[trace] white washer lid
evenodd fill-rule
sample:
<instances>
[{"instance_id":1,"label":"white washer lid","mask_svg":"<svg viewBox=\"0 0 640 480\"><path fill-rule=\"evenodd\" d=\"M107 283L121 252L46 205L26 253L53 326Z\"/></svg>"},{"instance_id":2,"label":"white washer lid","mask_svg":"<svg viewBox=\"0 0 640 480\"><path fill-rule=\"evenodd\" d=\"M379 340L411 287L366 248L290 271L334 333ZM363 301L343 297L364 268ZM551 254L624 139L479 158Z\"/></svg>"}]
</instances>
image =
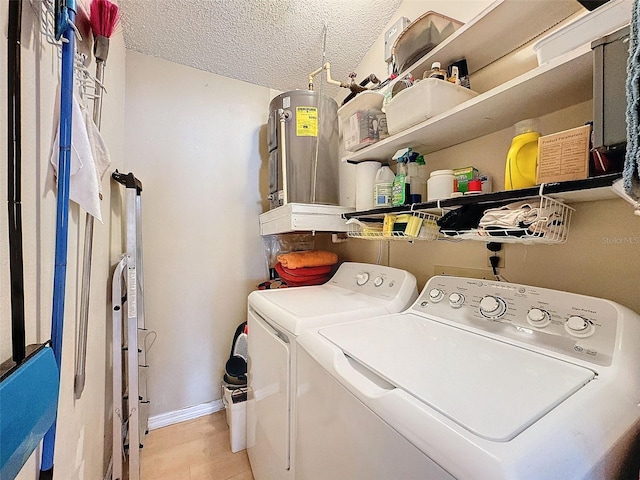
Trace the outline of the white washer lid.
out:
<instances>
[{"instance_id":1,"label":"white washer lid","mask_svg":"<svg viewBox=\"0 0 640 480\"><path fill-rule=\"evenodd\" d=\"M397 387L415 397L474 434L492 441L509 441L595 377L594 371L415 315L407 313L387 316L321 329L320 333L344 352Z\"/></svg>"},{"instance_id":2,"label":"white washer lid","mask_svg":"<svg viewBox=\"0 0 640 480\"><path fill-rule=\"evenodd\" d=\"M255 291L249 295L249 304L277 325L296 335L303 329L338 323L348 320L354 320L371 317L390 313L386 307L388 303L374 297L331 285L325 284L320 286L298 287L273 290Z\"/></svg>"}]
</instances>

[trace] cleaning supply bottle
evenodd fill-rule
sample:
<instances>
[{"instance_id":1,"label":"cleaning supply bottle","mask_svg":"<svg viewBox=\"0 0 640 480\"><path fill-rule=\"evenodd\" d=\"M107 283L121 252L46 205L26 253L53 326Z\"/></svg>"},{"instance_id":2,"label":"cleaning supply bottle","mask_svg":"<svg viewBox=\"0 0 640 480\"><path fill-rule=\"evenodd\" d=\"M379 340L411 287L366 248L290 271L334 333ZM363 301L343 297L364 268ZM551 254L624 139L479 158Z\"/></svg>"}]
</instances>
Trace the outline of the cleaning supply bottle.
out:
<instances>
[{"instance_id":1,"label":"cleaning supply bottle","mask_svg":"<svg viewBox=\"0 0 640 480\"><path fill-rule=\"evenodd\" d=\"M388 165L384 165L377 171L374 186L374 208L383 207L391 207L392 185L395 178L395 175Z\"/></svg>"},{"instance_id":2,"label":"cleaning supply bottle","mask_svg":"<svg viewBox=\"0 0 640 480\"><path fill-rule=\"evenodd\" d=\"M422 197L421 190L421 180L419 172L419 164L416 157L411 157L407 166L407 182L409 185L409 194L408 203L421 203L424 199L426 202L426 197Z\"/></svg>"},{"instance_id":3,"label":"cleaning supply bottle","mask_svg":"<svg viewBox=\"0 0 640 480\"><path fill-rule=\"evenodd\" d=\"M406 189L407 185L406 181L407 173L406 162L399 162L397 165L397 170L392 186L392 206L399 206L404 205L407 201L407 193Z\"/></svg>"},{"instance_id":4,"label":"cleaning supply bottle","mask_svg":"<svg viewBox=\"0 0 640 480\"><path fill-rule=\"evenodd\" d=\"M461 81L459 77L459 70L457 66L452 66L451 69L451 74L447 80L451 83L453 83L457 85L461 85Z\"/></svg>"},{"instance_id":5,"label":"cleaning supply bottle","mask_svg":"<svg viewBox=\"0 0 640 480\"><path fill-rule=\"evenodd\" d=\"M433 62L430 70L426 72L423 76L423 78L434 78L443 80L447 80L446 71L442 70L440 62Z\"/></svg>"},{"instance_id":6,"label":"cleaning supply bottle","mask_svg":"<svg viewBox=\"0 0 640 480\"><path fill-rule=\"evenodd\" d=\"M538 139L541 135L538 130L536 119L529 119L518 122L515 126L516 135L513 139L507 155L505 171L505 190L510 190L526 188L536 185L536 174L538 147Z\"/></svg>"}]
</instances>

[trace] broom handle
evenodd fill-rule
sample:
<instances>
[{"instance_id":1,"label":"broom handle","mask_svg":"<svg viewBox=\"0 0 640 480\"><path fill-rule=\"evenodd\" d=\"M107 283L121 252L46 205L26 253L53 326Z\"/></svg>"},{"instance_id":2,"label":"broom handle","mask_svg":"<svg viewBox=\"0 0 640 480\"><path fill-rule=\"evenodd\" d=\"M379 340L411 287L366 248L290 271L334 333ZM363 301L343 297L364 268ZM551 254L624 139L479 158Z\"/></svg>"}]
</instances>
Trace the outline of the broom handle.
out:
<instances>
[{"instance_id":1,"label":"broom handle","mask_svg":"<svg viewBox=\"0 0 640 480\"><path fill-rule=\"evenodd\" d=\"M94 219L92 215L85 213L85 229L82 282L81 293L81 301L78 340L76 359L74 383L74 395L76 399L80 399L82 395L85 385L86 373L86 356L88 332L88 325L90 294L90 286L92 262ZM93 121L100 130L101 124L103 85L105 63L104 59L96 58L96 92L98 92L94 100L93 117Z\"/></svg>"},{"instance_id":2,"label":"broom handle","mask_svg":"<svg viewBox=\"0 0 640 480\"><path fill-rule=\"evenodd\" d=\"M56 224L55 259L51 337L53 350L59 373L62 359L62 348L66 278L68 233L69 193L72 128L73 94L74 83L73 76L75 45L75 34L71 25L75 20L76 0L66 0L65 10L68 15L68 21L62 35L68 40L62 44L60 118L58 177ZM45 435L42 450L42 459L39 476L41 480L53 478L54 457L57 417Z\"/></svg>"}]
</instances>

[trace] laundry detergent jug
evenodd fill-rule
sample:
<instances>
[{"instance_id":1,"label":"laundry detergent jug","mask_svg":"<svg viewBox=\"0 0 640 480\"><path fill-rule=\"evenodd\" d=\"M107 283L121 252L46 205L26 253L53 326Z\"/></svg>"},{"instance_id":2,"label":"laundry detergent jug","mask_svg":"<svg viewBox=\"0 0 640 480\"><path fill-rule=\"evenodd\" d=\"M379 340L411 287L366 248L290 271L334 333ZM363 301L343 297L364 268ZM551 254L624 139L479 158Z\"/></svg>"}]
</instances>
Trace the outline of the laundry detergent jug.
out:
<instances>
[{"instance_id":1,"label":"laundry detergent jug","mask_svg":"<svg viewBox=\"0 0 640 480\"><path fill-rule=\"evenodd\" d=\"M512 140L507 156L505 171L505 190L512 190L530 187L536 185L536 176L538 145L538 139L541 135L537 127L537 122L532 119L520 121L515 125L516 135Z\"/></svg>"}]
</instances>

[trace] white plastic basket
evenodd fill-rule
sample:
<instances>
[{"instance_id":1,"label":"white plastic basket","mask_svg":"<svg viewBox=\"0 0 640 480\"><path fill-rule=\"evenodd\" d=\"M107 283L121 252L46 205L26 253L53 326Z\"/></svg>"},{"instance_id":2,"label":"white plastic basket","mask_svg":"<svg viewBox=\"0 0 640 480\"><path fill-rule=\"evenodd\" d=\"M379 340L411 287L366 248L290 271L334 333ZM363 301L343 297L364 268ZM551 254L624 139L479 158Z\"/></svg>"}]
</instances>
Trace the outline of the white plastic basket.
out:
<instances>
[{"instance_id":1,"label":"white plastic basket","mask_svg":"<svg viewBox=\"0 0 640 480\"><path fill-rule=\"evenodd\" d=\"M385 106L388 132L393 135L450 109L478 95L478 93L469 89L443 80L429 78L420 81L412 86L401 91Z\"/></svg>"},{"instance_id":2,"label":"white plastic basket","mask_svg":"<svg viewBox=\"0 0 640 480\"><path fill-rule=\"evenodd\" d=\"M615 31L630 23L633 0L612 0L587 13L538 41L533 45L533 49L537 56L538 64L541 65L563 54Z\"/></svg>"}]
</instances>

